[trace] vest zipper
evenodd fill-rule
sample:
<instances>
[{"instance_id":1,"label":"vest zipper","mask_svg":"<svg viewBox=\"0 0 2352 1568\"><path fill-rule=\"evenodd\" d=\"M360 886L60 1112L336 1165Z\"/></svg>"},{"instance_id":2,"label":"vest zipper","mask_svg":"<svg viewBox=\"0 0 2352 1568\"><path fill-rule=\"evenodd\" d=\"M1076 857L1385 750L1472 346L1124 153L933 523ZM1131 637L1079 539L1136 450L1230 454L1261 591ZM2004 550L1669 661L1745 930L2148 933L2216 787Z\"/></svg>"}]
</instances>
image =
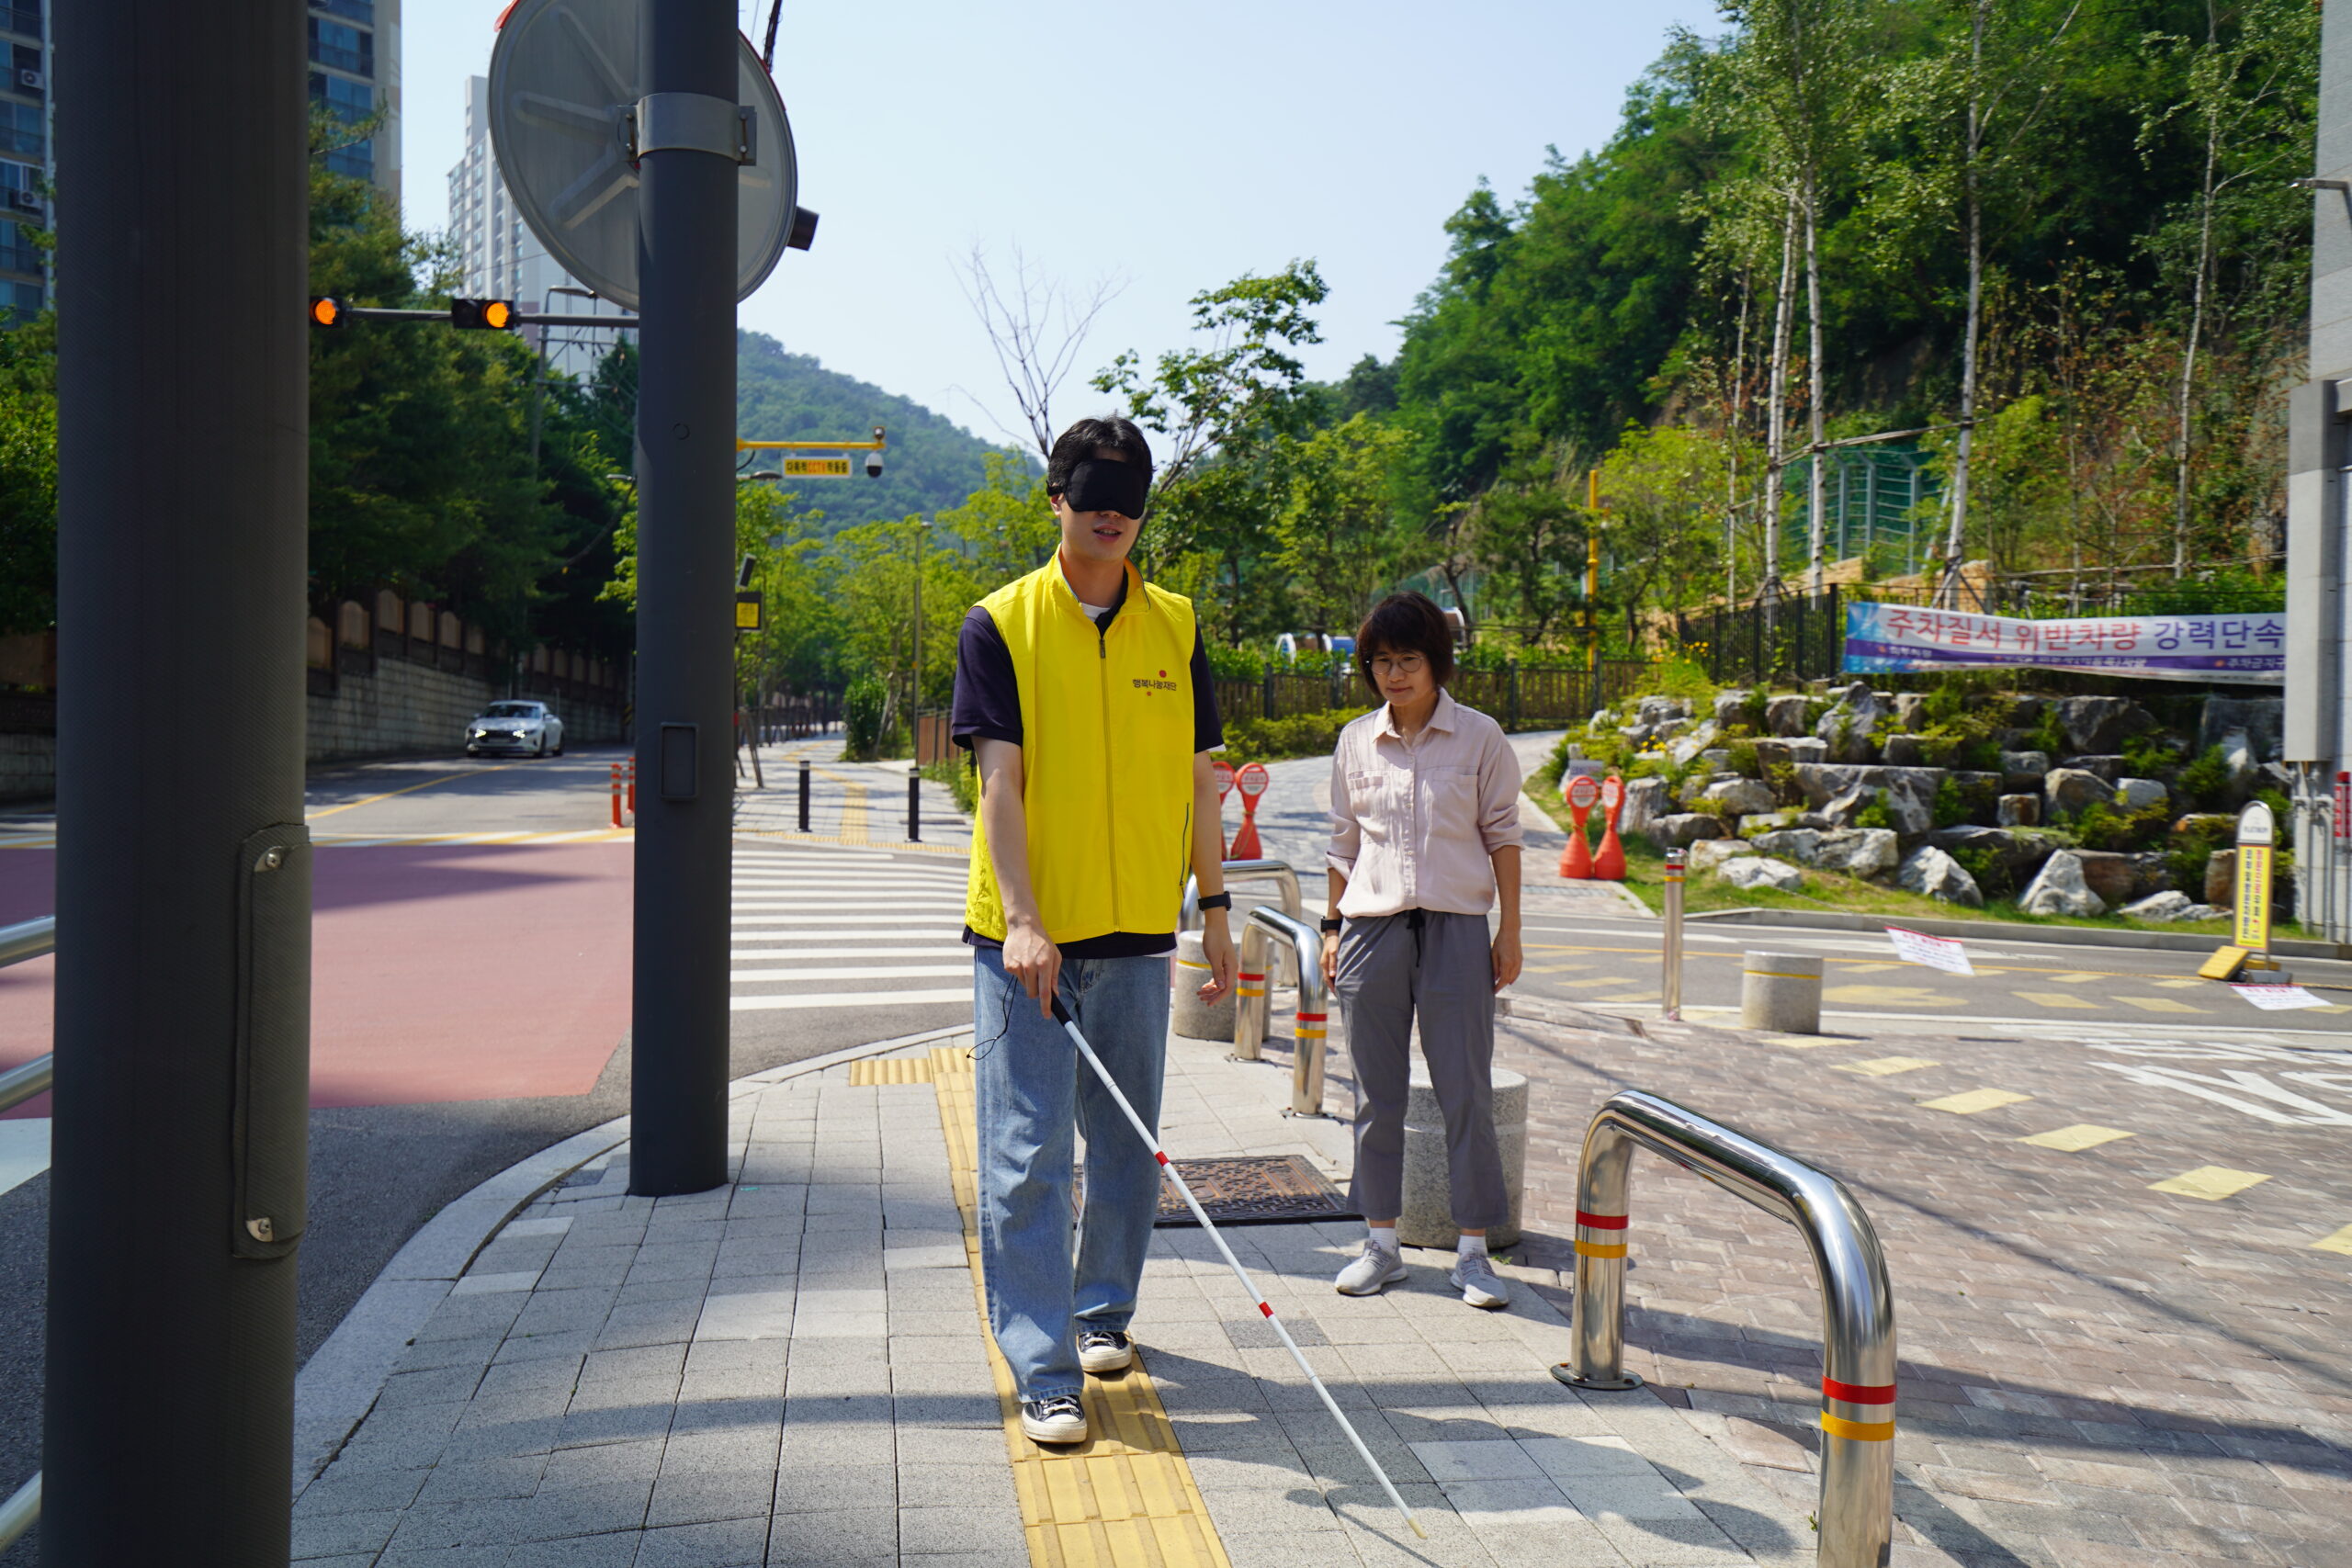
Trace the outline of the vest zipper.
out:
<instances>
[{"instance_id":1,"label":"vest zipper","mask_svg":"<svg viewBox=\"0 0 2352 1568\"><path fill-rule=\"evenodd\" d=\"M1108 699L1107 649L1107 630L1098 624L1098 689L1102 714L1107 858L1112 893L1112 931L1125 930L1119 912L1119 882L1116 842L1117 803L1113 789L1115 772L1112 750L1112 723Z\"/></svg>"}]
</instances>

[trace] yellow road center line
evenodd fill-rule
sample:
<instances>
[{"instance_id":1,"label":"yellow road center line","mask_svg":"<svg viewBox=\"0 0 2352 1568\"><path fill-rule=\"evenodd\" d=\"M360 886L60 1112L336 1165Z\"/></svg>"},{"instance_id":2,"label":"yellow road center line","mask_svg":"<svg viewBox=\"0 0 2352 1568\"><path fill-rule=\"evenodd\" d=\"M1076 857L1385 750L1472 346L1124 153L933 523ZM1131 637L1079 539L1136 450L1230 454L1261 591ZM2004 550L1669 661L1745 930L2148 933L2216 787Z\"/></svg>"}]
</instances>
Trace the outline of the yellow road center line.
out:
<instances>
[{"instance_id":1,"label":"yellow road center line","mask_svg":"<svg viewBox=\"0 0 2352 1568\"><path fill-rule=\"evenodd\" d=\"M2012 994L2021 1000L2045 1008L2097 1010L2098 1004L2095 1001L2068 993L2018 991Z\"/></svg>"},{"instance_id":2,"label":"yellow road center line","mask_svg":"<svg viewBox=\"0 0 2352 1568\"><path fill-rule=\"evenodd\" d=\"M317 821L334 815L462 778L524 766L521 761L485 768L467 769L380 794L306 814L305 823ZM605 793L609 794L608 784Z\"/></svg>"},{"instance_id":3,"label":"yellow road center line","mask_svg":"<svg viewBox=\"0 0 2352 1568\"><path fill-rule=\"evenodd\" d=\"M2266 1174L2243 1171L2216 1166L2208 1166L2196 1168L2167 1179L2149 1184L2150 1190L2195 1198L2209 1201L2223 1201L2270 1179Z\"/></svg>"},{"instance_id":4,"label":"yellow road center line","mask_svg":"<svg viewBox=\"0 0 2352 1568\"><path fill-rule=\"evenodd\" d=\"M2191 1006L2168 998L2145 998L2125 996L2113 998L2121 1003L2152 1012L2173 1014L2186 1014L2205 1015L2210 1010Z\"/></svg>"},{"instance_id":5,"label":"yellow road center line","mask_svg":"<svg viewBox=\"0 0 2352 1568\"><path fill-rule=\"evenodd\" d=\"M1082 1568L1086 1565L1149 1564L1159 1568L1232 1568L1139 1351L1136 1362L1123 1377L1086 1380L1082 1397L1092 1434L1085 1444L1044 1450L1021 1433L1018 1398L1008 1366L990 1337L988 1347L1033 1568ZM949 1156L953 1187L961 1216L977 1309L986 1323L986 1292L978 1239L975 1077L967 1049L934 1046L928 1061Z\"/></svg>"},{"instance_id":6,"label":"yellow road center line","mask_svg":"<svg viewBox=\"0 0 2352 1568\"><path fill-rule=\"evenodd\" d=\"M2311 1244L2312 1249L2326 1251L2352 1257L2352 1224L2348 1224L2331 1235Z\"/></svg>"},{"instance_id":7,"label":"yellow road center line","mask_svg":"<svg viewBox=\"0 0 2352 1568\"><path fill-rule=\"evenodd\" d=\"M2134 1135L2132 1132L2088 1123L2077 1123L2019 1138L2016 1141L2064 1152L2078 1152Z\"/></svg>"},{"instance_id":8,"label":"yellow road center line","mask_svg":"<svg viewBox=\"0 0 2352 1568\"><path fill-rule=\"evenodd\" d=\"M1964 1115L1977 1113L2030 1100L2032 1096L1990 1088L1973 1090L1920 1102L1922 1108Z\"/></svg>"}]
</instances>

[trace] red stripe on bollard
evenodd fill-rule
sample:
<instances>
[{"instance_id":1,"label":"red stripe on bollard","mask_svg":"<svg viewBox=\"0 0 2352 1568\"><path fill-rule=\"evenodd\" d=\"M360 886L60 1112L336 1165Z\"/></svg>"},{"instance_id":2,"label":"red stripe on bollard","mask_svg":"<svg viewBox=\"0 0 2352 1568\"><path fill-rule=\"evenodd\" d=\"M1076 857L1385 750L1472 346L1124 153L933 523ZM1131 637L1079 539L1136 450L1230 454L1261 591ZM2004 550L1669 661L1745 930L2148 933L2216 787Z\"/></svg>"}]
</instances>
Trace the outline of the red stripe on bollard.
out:
<instances>
[{"instance_id":1,"label":"red stripe on bollard","mask_svg":"<svg viewBox=\"0 0 2352 1568\"><path fill-rule=\"evenodd\" d=\"M1891 1404L1896 1401L1896 1386L1893 1384L1882 1385L1858 1385L1842 1382L1824 1376L1822 1385L1825 1396L1854 1404Z\"/></svg>"},{"instance_id":2,"label":"red stripe on bollard","mask_svg":"<svg viewBox=\"0 0 2352 1568\"><path fill-rule=\"evenodd\" d=\"M1589 1227L1608 1230L1622 1230L1629 1227L1629 1216L1594 1214L1579 1210L1576 1213L1576 1224Z\"/></svg>"}]
</instances>

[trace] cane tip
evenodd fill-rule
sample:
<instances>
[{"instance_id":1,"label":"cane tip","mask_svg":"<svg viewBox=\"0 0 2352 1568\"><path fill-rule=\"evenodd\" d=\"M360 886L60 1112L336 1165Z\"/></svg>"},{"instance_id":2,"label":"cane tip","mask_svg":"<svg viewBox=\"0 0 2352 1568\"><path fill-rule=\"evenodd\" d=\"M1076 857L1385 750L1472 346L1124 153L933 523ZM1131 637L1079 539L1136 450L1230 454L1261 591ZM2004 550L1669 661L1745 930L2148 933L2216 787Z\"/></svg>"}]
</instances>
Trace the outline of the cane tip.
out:
<instances>
[{"instance_id":1,"label":"cane tip","mask_svg":"<svg viewBox=\"0 0 2352 1568\"><path fill-rule=\"evenodd\" d=\"M1429 1539L1427 1532L1416 1516L1408 1513L1407 1517L1408 1524L1417 1537L1424 1540Z\"/></svg>"}]
</instances>

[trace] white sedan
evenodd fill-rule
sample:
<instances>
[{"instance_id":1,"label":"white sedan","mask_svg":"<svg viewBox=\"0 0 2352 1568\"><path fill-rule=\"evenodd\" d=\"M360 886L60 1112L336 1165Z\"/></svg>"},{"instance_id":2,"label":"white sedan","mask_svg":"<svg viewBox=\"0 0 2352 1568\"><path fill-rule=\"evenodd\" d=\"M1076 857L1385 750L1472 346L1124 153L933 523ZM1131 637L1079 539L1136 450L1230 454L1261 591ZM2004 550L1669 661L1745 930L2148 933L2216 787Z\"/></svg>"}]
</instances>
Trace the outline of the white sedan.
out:
<instances>
[{"instance_id":1,"label":"white sedan","mask_svg":"<svg viewBox=\"0 0 2352 1568\"><path fill-rule=\"evenodd\" d=\"M563 725L544 703L519 700L493 702L468 724L465 741L466 755L478 756L488 750L522 751L535 756L560 755L563 752Z\"/></svg>"}]
</instances>

